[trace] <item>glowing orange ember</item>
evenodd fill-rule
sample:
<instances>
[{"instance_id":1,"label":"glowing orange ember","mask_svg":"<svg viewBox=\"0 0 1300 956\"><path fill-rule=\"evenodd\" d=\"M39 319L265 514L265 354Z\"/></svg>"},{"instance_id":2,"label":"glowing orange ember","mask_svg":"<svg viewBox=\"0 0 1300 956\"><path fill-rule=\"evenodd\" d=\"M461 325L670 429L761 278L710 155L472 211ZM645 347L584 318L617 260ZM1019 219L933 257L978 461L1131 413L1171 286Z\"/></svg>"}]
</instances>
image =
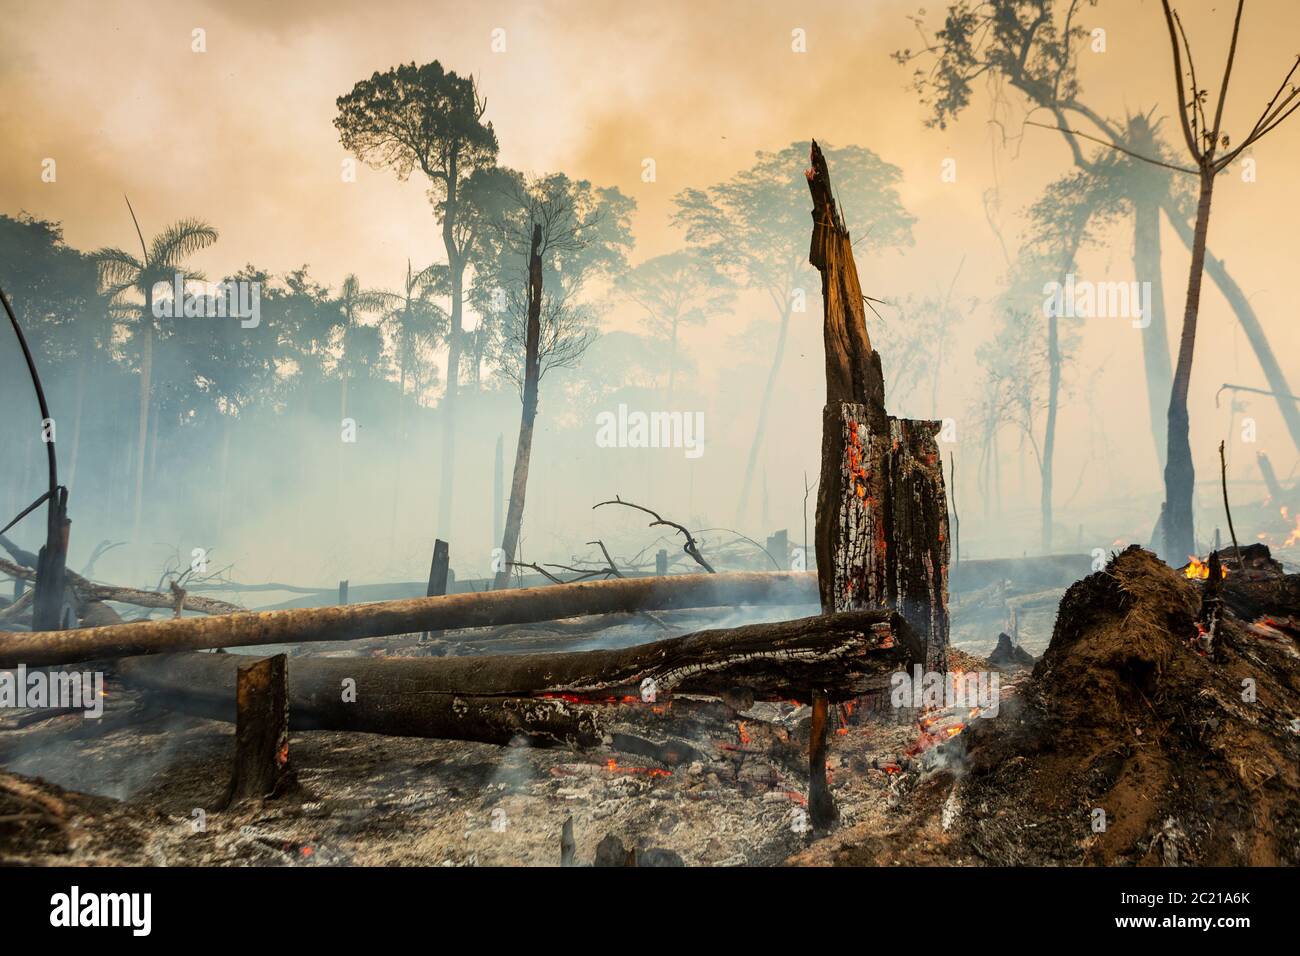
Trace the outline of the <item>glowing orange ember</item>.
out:
<instances>
[{"instance_id":1,"label":"glowing orange ember","mask_svg":"<svg viewBox=\"0 0 1300 956\"><path fill-rule=\"evenodd\" d=\"M632 774L644 774L650 777L668 777L672 775L670 771L657 768L620 766L615 759L611 758L606 761L606 769L610 772L614 772Z\"/></svg>"}]
</instances>

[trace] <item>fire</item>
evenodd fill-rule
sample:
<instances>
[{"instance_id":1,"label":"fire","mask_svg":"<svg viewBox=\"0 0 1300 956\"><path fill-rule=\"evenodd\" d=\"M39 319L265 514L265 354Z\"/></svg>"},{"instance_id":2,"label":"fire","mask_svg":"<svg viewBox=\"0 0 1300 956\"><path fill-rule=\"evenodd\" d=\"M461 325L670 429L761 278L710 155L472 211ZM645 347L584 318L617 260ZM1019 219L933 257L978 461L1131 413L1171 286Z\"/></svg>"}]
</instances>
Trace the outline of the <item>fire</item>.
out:
<instances>
[{"instance_id":1,"label":"fire","mask_svg":"<svg viewBox=\"0 0 1300 956\"><path fill-rule=\"evenodd\" d=\"M1199 560L1196 556L1189 556L1189 563L1183 570L1184 577L1190 580L1208 580L1210 572L1208 564ZM1221 566L1221 577L1227 577L1227 570L1226 566Z\"/></svg>"},{"instance_id":2,"label":"fire","mask_svg":"<svg viewBox=\"0 0 1300 956\"><path fill-rule=\"evenodd\" d=\"M748 745L751 741L751 737L747 731L747 726L745 721L740 721L738 724L738 734L739 740L742 745Z\"/></svg>"},{"instance_id":3,"label":"fire","mask_svg":"<svg viewBox=\"0 0 1300 956\"><path fill-rule=\"evenodd\" d=\"M1300 514L1297 513L1294 527L1290 532L1282 547L1291 547L1300 543Z\"/></svg>"}]
</instances>

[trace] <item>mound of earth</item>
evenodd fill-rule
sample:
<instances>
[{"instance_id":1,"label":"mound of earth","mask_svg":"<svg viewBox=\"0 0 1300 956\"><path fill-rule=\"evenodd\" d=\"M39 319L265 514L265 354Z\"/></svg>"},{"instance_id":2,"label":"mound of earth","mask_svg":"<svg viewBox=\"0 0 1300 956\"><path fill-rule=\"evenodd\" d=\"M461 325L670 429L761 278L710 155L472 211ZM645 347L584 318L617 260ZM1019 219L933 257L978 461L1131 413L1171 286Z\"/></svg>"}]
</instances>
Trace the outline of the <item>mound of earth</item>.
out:
<instances>
[{"instance_id":1,"label":"mound of earth","mask_svg":"<svg viewBox=\"0 0 1300 956\"><path fill-rule=\"evenodd\" d=\"M1136 545L1114 556L1106 568L1074 584L1063 597L1051 642L1022 691L994 720L978 720L962 737L969 762L958 786L957 854L993 865L1295 865L1300 858L1300 576L1283 574L1275 562L1255 555L1240 569L1229 550L1221 555L1228 574L1221 588L1188 579Z\"/></svg>"}]
</instances>

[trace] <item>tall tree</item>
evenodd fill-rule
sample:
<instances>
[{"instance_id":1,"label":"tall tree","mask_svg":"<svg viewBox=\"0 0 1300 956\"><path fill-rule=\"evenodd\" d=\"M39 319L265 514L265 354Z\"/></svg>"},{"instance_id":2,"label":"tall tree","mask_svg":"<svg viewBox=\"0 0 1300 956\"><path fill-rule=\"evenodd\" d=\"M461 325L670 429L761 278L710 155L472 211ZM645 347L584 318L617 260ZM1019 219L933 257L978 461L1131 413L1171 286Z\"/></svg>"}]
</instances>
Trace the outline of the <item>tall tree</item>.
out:
<instances>
[{"instance_id":1,"label":"tall tree","mask_svg":"<svg viewBox=\"0 0 1300 956\"><path fill-rule=\"evenodd\" d=\"M706 189L686 189L675 198L674 222L686 227L687 241L718 269L734 277L739 285L766 295L780 318L777 344L759 406L757 421L745 468L737 509L737 524L743 523L766 431L769 412L784 357L791 317L795 311L806 311L806 301L816 290L816 278L808 264L808 199L804 170L811 143L801 141L776 152L759 152L752 167ZM911 243L912 217L904 208L896 190L902 172L870 150L853 145L839 149L822 146L849 226L864 252Z\"/></svg>"},{"instance_id":2,"label":"tall tree","mask_svg":"<svg viewBox=\"0 0 1300 956\"><path fill-rule=\"evenodd\" d=\"M487 102L479 96L473 78L461 77L434 61L424 65L404 64L356 83L352 91L335 101L339 112L334 122L344 147L375 168L392 168L403 181L417 168L427 178L448 261L451 300L446 393L443 403L443 447L437 531L444 536L449 534L453 497L456 407L462 346L463 278L476 231L483 224L462 215L461 187L475 171L494 165L499 147L491 123L482 122Z\"/></svg>"},{"instance_id":3,"label":"tall tree","mask_svg":"<svg viewBox=\"0 0 1300 956\"><path fill-rule=\"evenodd\" d=\"M977 79L1002 80L1022 96L1030 110L1045 110L1053 119L1052 125L1026 120L1025 125L1058 130L1079 169L1096 171L1097 157L1085 157L1082 142L1091 141L1139 160L1159 160L1164 146L1148 149L1153 127L1134 116L1123 126L1093 109L1084 98L1077 74L1077 46L1090 40L1077 18L1082 7L1095 5L1096 0L956 0L948 5L940 28L927 32L924 9L912 19L922 39L922 47L894 53L899 64L929 63L929 68L914 67L913 85L932 114L926 125L944 128L971 104ZM1152 228L1150 205L1155 202L1190 252L1194 246L1193 203L1182 201L1189 191L1146 173L1129 178L1135 236L1141 247L1134 254L1139 279L1152 282L1152 315L1142 337L1152 428L1157 454L1163 466L1167 447L1167 408L1164 401L1172 382L1162 292L1158 227ZM1234 312L1261 367L1294 443L1300 449L1300 406L1285 397L1293 393L1253 307L1220 259L1205 251L1206 268ZM1171 163L1158 167L1168 173L1184 171Z\"/></svg>"},{"instance_id":4,"label":"tall tree","mask_svg":"<svg viewBox=\"0 0 1300 956\"><path fill-rule=\"evenodd\" d=\"M181 220L163 230L147 244L137 222L136 229L142 249L142 258L138 259L120 248L102 248L92 253L98 267L101 286L122 311L135 316L134 326L140 349L140 376L135 478L132 514L132 539L138 542L141 522L152 381L153 344L156 331L154 314L155 286L173 287L175 281L202 280L203 274L185 266L185 259L216 242L218 231L206 222L193 218Z\"/></svg>"},{"instance_id":5,"label":"tall tree","mask_svg":"<svg viewBox=\"0 0 1300 956\"><path fill-rule=\"evenodd\" d=\"M1189 276L1183 322L1168 411L1168 448L1165 469L1165 499L1162 516L1166 560L1179 560L1196 552L1193 509L1194 470L1189 433L1188 395L1198 319L1201 281L1205 265L1206 245L1215 178L1239 156L1299 108L1300 89L1287 86L1300 64L1299 55L1250 131L1233 148L1223 125L1223 113L1235 59L1245 0L1238 0L1229 48L1212 121L1205 110L1210 90L1198 86L1191 47L1180 19L1167 0L1162 2L1172 53L1179 108L1179 118L1187 148L1195 164L1199 188ZM1187 59L1187 74L1183 70L1183 54Z\"/></svg>"},{"instance_id":6,"label":"tall tree","mask_svg":"<svg viewBox=\"0 0 1300 956\"><path fill-rule=\"evenodd\" d=\"M508 584L510 573L509 561L515 556L522 523L533 436L537 410L540 364L539 360L543 272L541 254L543 238L542 224L534 223L530 247L527 294L524 371L521 393L521 419L507 515L503 531L502 553L505 557L495 577L494 588L501 589Z\"/></svg>"},{"instance_id":7,"label":"tall tree","mask_svg":"<svg viewBox=\"0 0 1300 956\"><path fill-rule=\"evenodd\" d=\"M515 177L510 196L494 226L500 240L501 259L485 264L482 279L500 293L503 303L493 350L495 370L518 387L521 400L521 423L502 549L506 563L515 561L521 530L541 381L549 371L577 366L595 336L593 309L580 299L585 284L593 278L619 275L626 267L626 255L631 246L630 215L635 203L616 189L598 189L586 181L574 181L560 173L529 182L521 176ZM496 574L495 587L507 585L510 569L504 565Z\"/></svg>"},{"instance_id":8,"label":"tall tree","mask_svg":"<svg viewBox=\"0 0 1300 956\"><path fill-rule=\"evenodd\" d=\"M629 271L622 283L623 293L645 311L644 326L653 336L668 342L666 408L671 409L678 362L679 336L683 326L700 325L725 311L735 297L731 283L706 259L693 250L681 250L645 260Z\"/></svg>"}]
</instances>

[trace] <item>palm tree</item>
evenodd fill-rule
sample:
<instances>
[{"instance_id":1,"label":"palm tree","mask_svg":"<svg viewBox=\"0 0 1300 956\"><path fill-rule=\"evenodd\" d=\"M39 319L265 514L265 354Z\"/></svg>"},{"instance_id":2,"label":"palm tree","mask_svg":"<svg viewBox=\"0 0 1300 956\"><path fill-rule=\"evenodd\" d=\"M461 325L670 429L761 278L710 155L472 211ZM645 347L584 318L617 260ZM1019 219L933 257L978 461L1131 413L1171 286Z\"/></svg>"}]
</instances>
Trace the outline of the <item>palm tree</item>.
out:
<instances>
[{"instance_id":1,"label":"palm tree","mask_svg":"<svg viewBox=\"0 0 1300 956\"><path fill-rule=\"evenodd\" d=\"M408 375L414 373L425 348L434 348L445 335L448 325L448 316L433 299L447 285L447 269L445 265L433 264L418 273L414 273L409 259L404 286L402 293L379 293L385 311L380 323L394 337L399 376L399 422L404 408Z\"/></svg>"},{"instance_id":2,"label":"palm tree","mask_svg":"<svg viewBox=\"0 0 1300 956\"><path fill-rule=\"evenodd\" d=\"M133 315L141 351L140 368L141 372L133 513L132 538L138 540L141 518L149 419L154 329L154 289L159 283L171 287L178 278L182 282L203 279L203 274L183 266L184 260L214 243L218 237L217 229L202 220L190 218L180 220L165 229L146 244L132 211L142 250L142 261L118 248L102 248L91 254L97 266L101 288L125 315ZM133 294L143 300L143 305L130 301Z\"/></svg>"},{"instance_id":3,"label":"palm tree","mask_svg":"<svg viewBox=\"0 0 1300 956\"><path fill-rule=\"evenodd\" d=\"M348 387L351 373L353 339L360 324L357 319L361 314L380 310L385 306L387 293L371 290L363 290L356 275L350 274L344 278L336 304L342 316L341 331L341 354L339 362L339 369L342 380L341 393L341 418L347 418Z\"/></svg>"}]
</instances>

